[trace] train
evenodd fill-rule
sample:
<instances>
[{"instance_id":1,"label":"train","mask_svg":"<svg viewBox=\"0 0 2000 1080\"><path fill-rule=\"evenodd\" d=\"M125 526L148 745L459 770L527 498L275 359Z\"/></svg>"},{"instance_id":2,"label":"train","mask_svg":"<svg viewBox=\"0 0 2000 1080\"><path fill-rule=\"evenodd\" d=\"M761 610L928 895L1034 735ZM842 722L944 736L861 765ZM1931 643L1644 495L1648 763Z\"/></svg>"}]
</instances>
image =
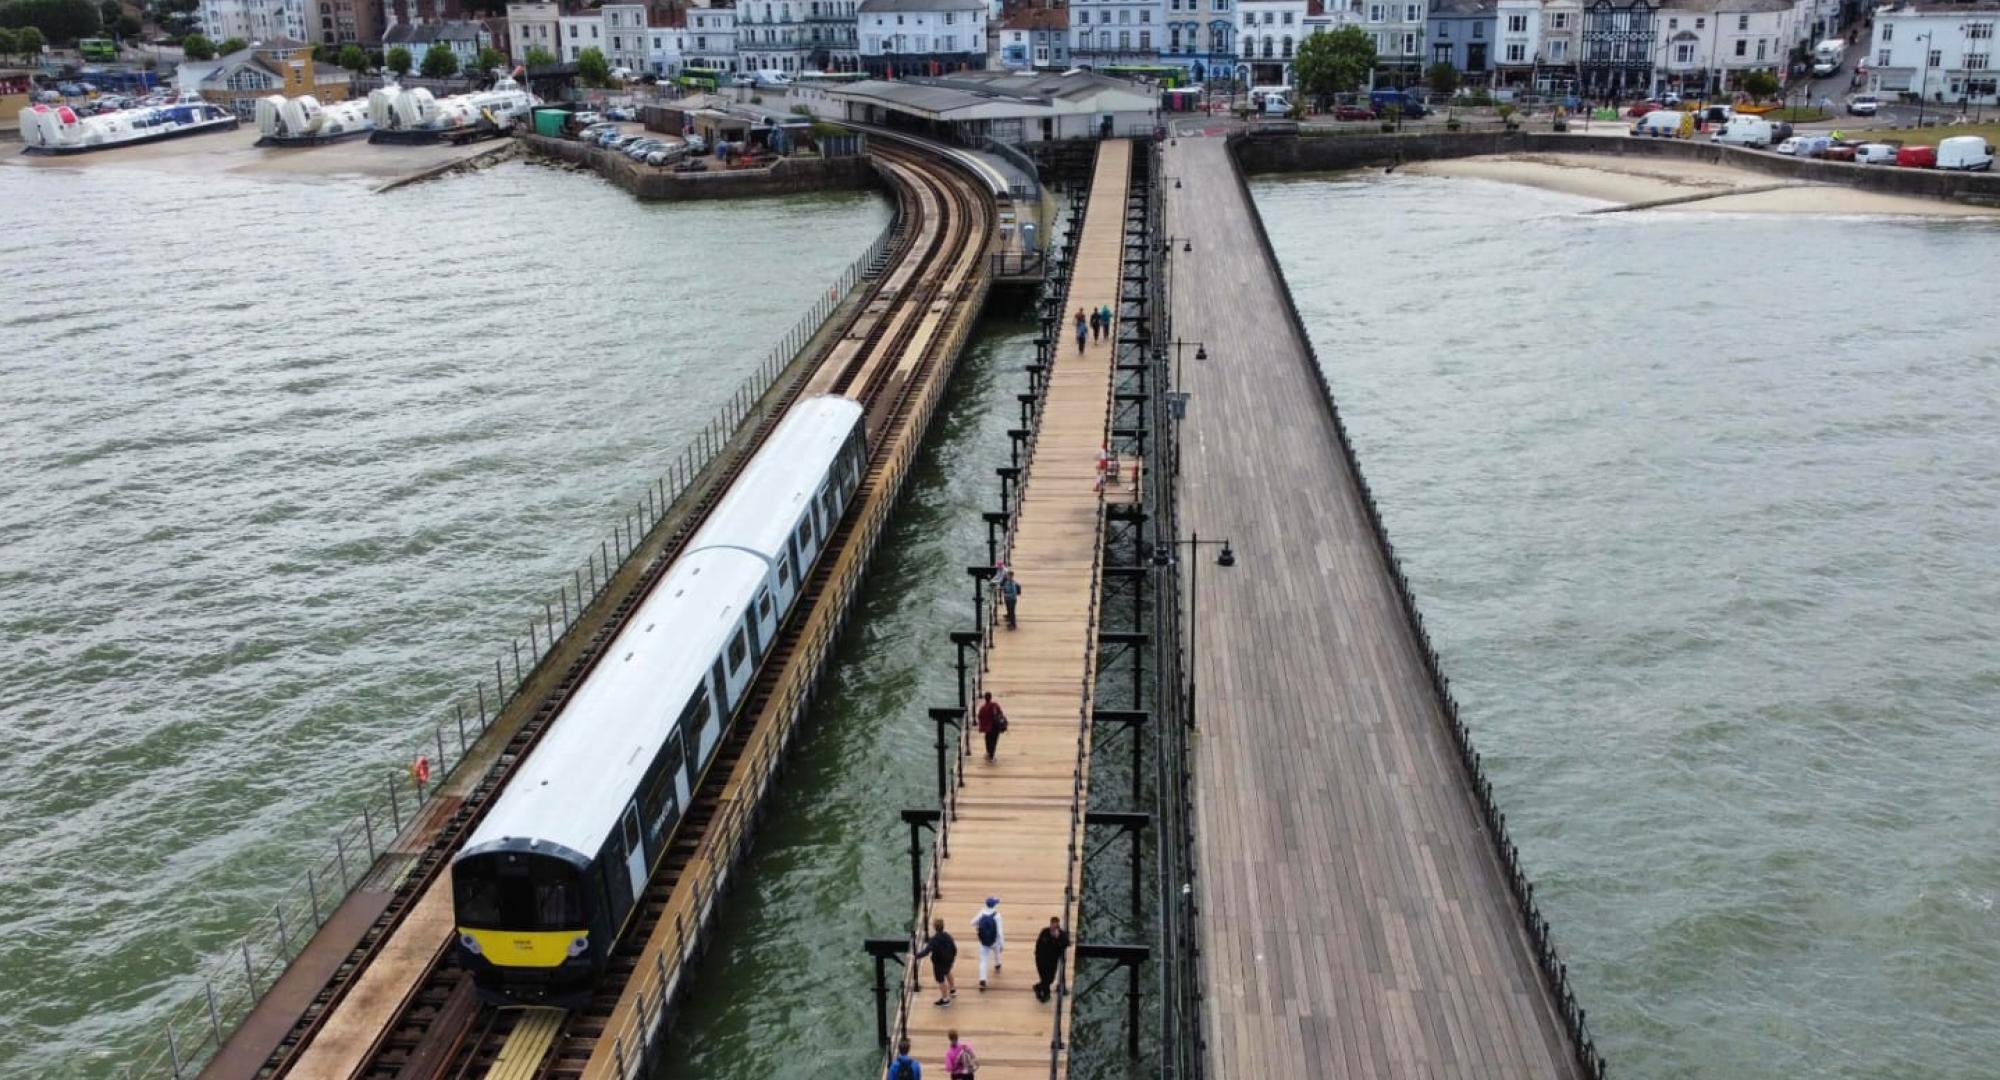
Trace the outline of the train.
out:
<instances>
[{"instance_id":1,"label":"train","mask_svg":"<svg viewBox=\"0 0 2000 1080\"><path fill-rule=\"evenodd\" d=\"M866 465L864 411L851 399L826 395L798 402L777 425L678 557L628 619L450 864L458 960L472 975L478 998L491 1004L573 1006L588 999L715 755L738 716L760 669L861 481Z\"/></svg>"}]
</instances>

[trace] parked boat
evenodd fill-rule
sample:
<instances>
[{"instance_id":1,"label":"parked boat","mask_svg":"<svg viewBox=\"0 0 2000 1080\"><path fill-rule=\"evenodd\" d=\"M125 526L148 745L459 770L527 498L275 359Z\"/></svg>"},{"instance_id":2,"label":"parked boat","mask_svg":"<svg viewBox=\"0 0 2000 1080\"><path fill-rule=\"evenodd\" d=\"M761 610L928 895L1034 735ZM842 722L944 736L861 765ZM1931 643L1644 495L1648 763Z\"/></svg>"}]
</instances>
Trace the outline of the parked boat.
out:
<instances>
[{"instance_id":1,"label":"parked boat","mask_svg":"<svg viewBox=\"0 0 2000 1080\"><path fill-rule=\"evenodd\" d=\"M372 91L368 99L369 115L374 127L370 142L409 142L456 141L503 133L518 119L525 119L540 101L511 78L502 77L487 91L437 98L426 88L405 88L394 84Z\"/></svg>"},{"instance_id":2,"label":"parked boat","mask_svg":"<svg viewBox=\"0 0 2000 1080\"><path fill-rule=\"evenodd\" d=\"M151 108L139 108L86 117L67 105L36 104L20 112L20 134L28 152L60 154L79 153L237 128L239 118L219 106L201 101L187 101Z\"/></svg>"},{"instance_id":3,"label":"parked boat","mask_svg":"<svg viewBox=\"0 0 2000 1080\"><path fill-rule=\"evenodd\" d=\"M256 107L256 120L261 136L257 145L294 146L311 146L369 133L374 126L367 100L353 100L323 105L312 95L288 98L280 95L271 95L258 100Z\"/></svg>"}]
</instances>

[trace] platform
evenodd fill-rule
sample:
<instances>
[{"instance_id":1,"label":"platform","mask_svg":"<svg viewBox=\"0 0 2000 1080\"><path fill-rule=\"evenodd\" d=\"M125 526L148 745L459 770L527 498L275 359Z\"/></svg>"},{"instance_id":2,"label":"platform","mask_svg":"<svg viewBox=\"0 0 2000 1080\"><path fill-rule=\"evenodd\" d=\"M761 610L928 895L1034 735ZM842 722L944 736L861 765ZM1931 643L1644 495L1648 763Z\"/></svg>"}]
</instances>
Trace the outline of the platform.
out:
<instances>
[{"instance_id":1,"label":"platform","mask_svg":"<svg viewBox=\"0 0 2000 1080\"><path fill-rule=\"evenodd\" d=\"M905 986L912 1054L941 1076L948 1031L955 1028L978 1055L982 1080L1049 1080L1057 1003L1036 1001L1033 941L1040 928L1066 911L1065 888L1080 888L1081 860L1069 854L1072 814L1081 815L1089 790L1087 740L1081 787L1077 785L1078 739L1088 739L1094 679L1099 563L1106 498L1097 478L1098 455L1109 433L1115 332L1077 351L1068 328L1052 367L1034 446L1025 468L1018 520L1012 533L1010 564L1022 586L1017 629L994 628L983 683L1010 719L995 762L987 765L976 737L949 837L949 858L941 861L934 910L959 943L957 1004L947 1009L935 1006L928 961L918 961L923 987ZM1065 311L1115 304L1119 289L1132 145L1119 139L1101 145ZM1008 938L1002 964L983 993L978 987L978 945L971 923L987 896L999 896ZM1067 1051L1053 1054L1058 1075L1067 1075Z\"/></svg>"},{"instance_id":2,"label":"platform","mask_svg":"<svg viewBox=\"0 0 2000 1080\"><path fill-rule=\"evenodd\" d=\"M1196 857L1209 1076L1564 1078L1579 1075L1575 1053L1540 974L1503 871L1461 767L1413 629L1405 618L1288 307L1222 138L1183 138L1166 150L1165 171L1182 182L1167 192L1167 233L1191 238L1195 255L1170 254L1175 336L1205 343L1208 360L1185 365L1188 410L1181 428L1180 522L1184 531L1233 541L1236 565L1203 573L1195 603Z\"/></svg>"}]
</instances>

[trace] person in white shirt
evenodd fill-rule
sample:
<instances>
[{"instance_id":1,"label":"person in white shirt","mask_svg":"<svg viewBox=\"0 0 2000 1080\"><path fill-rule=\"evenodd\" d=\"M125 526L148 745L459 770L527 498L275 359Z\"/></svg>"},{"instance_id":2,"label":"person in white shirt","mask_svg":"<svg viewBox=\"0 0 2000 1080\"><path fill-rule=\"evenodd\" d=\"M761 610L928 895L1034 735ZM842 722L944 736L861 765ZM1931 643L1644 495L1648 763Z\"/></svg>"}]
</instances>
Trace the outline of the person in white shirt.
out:
<instances>
[{"instance_id":1,"label":"person in white shirt","mask_svg":"<svg viewBox=\"0 0 2000 1080\"><path fill-rule=\"evenodd\" d=\"M972 920L979 947L979 990L984 991L987 986L989 962L996 976L1001 966L1001 955L1004 944L1004 932L998 907L999 897L988 897L985 906Z\"/></svg>"}]
</instances>

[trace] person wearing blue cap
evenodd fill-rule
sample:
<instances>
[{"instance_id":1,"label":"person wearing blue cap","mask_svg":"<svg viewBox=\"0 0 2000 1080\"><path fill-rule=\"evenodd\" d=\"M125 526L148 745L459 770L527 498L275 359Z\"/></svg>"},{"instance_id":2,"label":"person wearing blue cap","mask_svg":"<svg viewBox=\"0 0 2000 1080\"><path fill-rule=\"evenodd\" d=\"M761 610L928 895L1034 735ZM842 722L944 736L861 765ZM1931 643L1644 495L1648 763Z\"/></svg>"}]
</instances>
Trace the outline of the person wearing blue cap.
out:
<instances>
[{"instance_id":1,"label":"person wearing blue cap","mask_svg":"<svg viewBox=\"0 0 2000 1080\"><path fill-rule=\"evenodd\" d=\"M984 991L987 987L989 961L996 976L1001 966L1001 955L1004 944L1004 933L998 906L1000 902L999 897L988 897L984 908L973 918L973 924L979 944L979 990Z\"/></svg>"}]
</instances>

